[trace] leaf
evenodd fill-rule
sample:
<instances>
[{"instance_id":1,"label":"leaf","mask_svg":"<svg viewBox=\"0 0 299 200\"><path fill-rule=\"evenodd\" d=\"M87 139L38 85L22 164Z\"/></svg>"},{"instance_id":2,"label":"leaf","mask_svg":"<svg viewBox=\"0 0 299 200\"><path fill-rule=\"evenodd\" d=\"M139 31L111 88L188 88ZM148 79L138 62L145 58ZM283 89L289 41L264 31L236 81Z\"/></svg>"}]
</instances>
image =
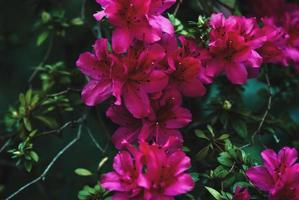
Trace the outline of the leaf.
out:
<instances>
[{"instance_id":1,"label":"leaf","mask_svg":"<svg viewBox=\"0 0 299 200\"><path fill-rule=\"evenodd\" d=\"M25 126L25 128L29 131L33 130L32 129L31 123L30 123L29 119L25 117L24 119L23 117L23 122Z\"/></svg>"},{"instance_id":2,"label":"leaf","mask_svg":"<svg viewBox=\"0 0 299 200\"><path fill-rule=\"evenodd\" d=\"M32 91L30 88L26 93L25 98L26 106L30 105L31 100L32 96Z\"/></svg>"},{"instance_id":3,"label":"leaf","mask_svg":"<svg viewBox=\"0 0 299 200\"><path fill-rule=\"evenodd\" d=\"M205 147L199 151L196 155L196 159L197 161L201 161L201 160L205 159L209 151L209 146L207 146Z\"/></svg>"},{"instance_id":4,"label":"leaf","mask_svg":"<svg viewBox=\"0 0 299 200\"><path fill-rule=\"evenodd\" d=\"M41 15L42 20L44 23L48 22L51 18L50 14L48 12L44 11L43 11Z\"/></svg>"},{"instance_id":5,"label":"leaf","mask_svg":"<svg viewBox=\"0 0 299 200\"><path fill-rule=\"evenodd\" d=\"M83 20L79 17L77 18L75 18L71 20L71 23L76 26L80 26L84 24Z\"/></svg>"},{"instance_id":6,"label":"leaf","mask_svg":"<svg viewBox=\"0 0 299 200\"><path fill-rule=\"evenodd\" d=\"M35 116L35 118L39 120L49 127L50 128L57 128L58 126L57 121L53 118L41 116Z\"/></svg>"},{"instance_id":7,"label":"leaf","mask_svg":"<svg viewBox=\"0 0 299 200\"><path fill-rule=\"evenodd\" d=\"M210 140L205 134L202 130L197 129L196 131L195 129L195 135L199 138L207 140Z\"/></svg>"},{"instance_id":8,"label":"leaf","mask_svg":"<svg viewBox=\"0 0 299 200\"><path fill-rule=\"evenodd\" d=\"M75 173L80 176L90 176L93 174L88 170L83 168L79 168L75 170Z\"/></svg>"},{"instance_id":9,"label":"leaf","mask_svg":"<svg viewBox=\"0 0 299 200\"><path fill-rule=\"evenodd\" d=\"M234 130L243 138L247 138L248 132L246 123L242 120L235 120L232 125Z\"/></svg>"},{"instance_id":10,"label":"leaf","mask_svg":"<svg viewBox=\"0 0 299 200\"><path fill-rule=\"evenodd\" d=\"M230 159L231 159L231 157L227 152L223 152L221 153L220 154L220 155L217 159L219 163L225 166L230 167L234 164L233 163Z\"/></svg>"},{"instance_id":11,"label":"leaf","mask_svg":"<svg viewBox=\"0 0 299 200\"><path fill-rule=\"evenodd\" d=\"M38 36L36 44L38 45L36 46L39 46L43 44L48 37L49 36L49 32L48 31L44 31L46 32L43 32Z\"/></svg>"},{"instance_id":12,"label":"leaf","mask_svg":"<svg viewBox=\"0 0 299 200\"><path fill-rule=\"evenodd\" d=\"M27 172L31 172L32 168L32 163L29 161L25 161L24 166Z\"/></svg>"},{"instance_id":13,"label":"leaf","mask_svg":"<svg viewBox=\"0 0 299 200\"><path fill-rule=\"evenodd\" d=\"M205 187L213 197L217 200L222 200L221 194L216 190L212 188L205 186Z\"/></svg>"},{"instance_id":14,"label":"leaf","mask_svg":"<svg viewBox=\"0 0 299 200\"><path fill-rule=\"evenodd\" d=\"M214 173L214 177L221 178L221 179L225 178L228 174L229 173L223 166L219 166L212 172Z\"/></svg>"},{"instance_id":15,"label":"leaf","mask_svg":"<svg viewBox=\"0 0 299 200\"><path fill-rule=\"evenodd\" d=\"M190 148L186 147L188 146L183 146L182 149L184 152L190 152L191 151Z\"/></svg>"},{"instance_id":16,"label":"leaf","mask_svg":"<svg viewBox=\"0 0 299 200\"><path fill-rule=\"evenodd\" d=\"M222 135L216 139L220 140L225 140L229 138L231 136L228 134L224 134Z\"/></svg>"},{"instance_id":17,"label":"leaf","mask_svg":"<svg viewBox=\"0 0 299 200\"><path fill-rule=\"evenodd\" d=\"M195 172L190 173L191 176L194 182L200 181L199 180L199 173Z\"/></svg>"},{"instance_id":18,"label":"leaf","mask_svg":"<svg viewBox=\"0 0 299 200\"><path fill-rule=\"evenodd\" d=\"M104 158L99 162L98 166L98 170L100 170L104 164L108 161L108 159L110 158L106 157Z\"/></svg>"},{"instance_id":19,"label":"leaf","mask_svg":"<svg viewBox=\"0 0 299 200\"><path fill-rule=\"evenodd\" d=\"M33 160L36 162L40 161L39 160L39 157L37 153L33 151L31 151L30 154L30 156L32 159Z\"/></svg>"}]
</instances>

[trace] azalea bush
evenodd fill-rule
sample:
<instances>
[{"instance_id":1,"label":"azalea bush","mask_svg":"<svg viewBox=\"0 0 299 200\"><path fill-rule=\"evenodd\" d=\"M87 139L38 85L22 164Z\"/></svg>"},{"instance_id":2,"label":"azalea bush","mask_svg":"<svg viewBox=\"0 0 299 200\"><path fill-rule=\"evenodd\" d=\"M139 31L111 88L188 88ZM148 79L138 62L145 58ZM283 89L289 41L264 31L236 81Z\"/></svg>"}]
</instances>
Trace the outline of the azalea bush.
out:
<instances>
[{"instance_id":1,"label":"azalea bush","mask_svg":"<svg viewBox=\"0 0 299 200\"><path fill-rule=\"evenodd\" d=\"M33 49L44 52L21 84L19 93L14 89L15 96L4 103L1 123L0 148L1 157L0 194L3 199L28 199L133 200L211 199L220 200L299 200L299 166L297 162L299 142L299 89L299 5L297 1L274 0L187 0L107 0L63 2L42 1L30 1L35 10L32 36ZM18 43L18 35L3 31L0 35L0 50L6 52L4 40L13 47Z\"/></svg>"}]
</instances>

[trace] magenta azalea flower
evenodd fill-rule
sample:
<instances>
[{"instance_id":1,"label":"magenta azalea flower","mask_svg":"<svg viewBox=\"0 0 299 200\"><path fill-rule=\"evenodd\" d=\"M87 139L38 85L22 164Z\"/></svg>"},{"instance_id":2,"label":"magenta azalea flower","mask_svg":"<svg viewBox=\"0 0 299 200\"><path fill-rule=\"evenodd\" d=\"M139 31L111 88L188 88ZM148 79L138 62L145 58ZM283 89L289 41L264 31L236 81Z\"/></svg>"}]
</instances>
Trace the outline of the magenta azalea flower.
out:
<instances>
[{"instance_id":1,"label":"magenta azalea flower","mask_svg":"<svg viewBox=\"0 0 299 200\"><path fill-rule=\"evenodd\" d=\"M121 199L125 200L126 199L130 199L135 197L141 192L142 188L138 184L138 180L141 170L141 165L140 161L136 161L134 157L127 151L123 151L115 156L113 166L114 172L110 172L105 174L101 177L100 183L102 187L110 191L117 191L112 198L116 200Z\"/></svg>"},{"instance_id":2,"label":"magenta azalea flower","mask_svg":"<svg viewBox=\"0 0 299 200\"><path fill-rule=\"evenodd\" d=\"M262 156L264 164L264 166L253 167L247 170L246 174L251 182L257 187L262 190L269 193L269 200L282 200L286 199L299 200L299 166L296 162L297 158L297 153L296 149L292 148L285 147L277 154L272 150L269 149L262 152Z\"/></svg>"},{"instance_id":3,"label":"magenta azalea flower","mask_svg":"<svg viewBox=\"0 0 299 200\"><path fill-rule=\"evenodd\" d=\"M133 41L135 39L149 43L155 42L161 39L161 33L165 32L169 34L174 34L174 29L170 21L166 18L161 15L164 11L175 3L175 0L158 0L154 1L148 0L96 0L102 7L104 11L97 12L94 16L99 22L102 18L106 16L111 24L115 27L115 29L112 34L112 46L113 50L117 53L122 53L126 52Z\"/></svg>"},{"instance_id":4,"label":"magenta azalea flower","mask_svg":"<svg viewBox=\"0 0 299 200\"><path fill-rule=\"evenodd\" d=\"M257 38L253 38L253 37L257 31L257 25L254 24L255 20L243 18L244 17L230 17L226 19L224 18L223 14L213 14L211 18L210 24L212 29L210 35L210 41L209 48L210 60L206 61L206 72L208 76L213 77L225 71L227 77L232 83L237 84L244 84L248 77L248 73L247 68L253 69L257 69L261 66L262 62L262 57L257 53L256 49L261 46L265 40L265 37Z\"/></svg>"},{"instance_id":5,"label":"magenta azalea flower","mask_svg":"<svg viewBox=\"0 0 299 200\"><path fill-rule=\"evenodd\" d=\"M168 82L168 76L164 71L159 69L159 63L165 56L164 50L159 44L155 44L143 49L138 49L135 45L134 49L129 49L128 54L120 59L120 65L123 67L124 71L122 75L118 81L114 81L113 88L113 94L117 99L116 104L120 105L121 104L120 100L122 95L125 104L130 113L136 118L143 118L149 115L151 110L150 106L150 102L148 94L153 93L160 92L167 86Z\"/></svg>"},{"instance_id":6,"label":"magenta azalea flower","mask_svg":"<svg viewBox=\"0 0 299 200\"><path fill-rule=\"evenodd\" d=\"M263 62L266 63L283 64L281 65L287 66L287 58L284 51L285 51L286 45L286 39L288 36L286 32L281 28L276 26L272 18L262 18L263 26L260 30L259 34L261 35L265 35L267 38L266 42L264 43L262 47L257 50L259 54L263 57Z\"/></svg>"},{"instance_id":7,"label":"magenta azalea flower","mask_svg":"<svg viewBox=\"0 0 299 200\"><path fill-rule=\"evenodd\" d=\"M112 141L114 145L117 149L122 149L125 145L127 143L133 144L132 143L137 141L139 135L142 128L142 120L140 119L134 118L132 114L123 106L119 106L113 105L111 106L110 106L106 113L107 117L109 117L112 121L120 126L115 132L112 137Z\"/></svg>"},{"instance_id":8,"label":"magenta azalea flower","mask_svg":"<svg viewBox=\"0 0 299 200\"><path fill-rule=\"evenodd\" d=\"M187 109L180 107L181 102L181 98L179 93L174 90L170 91L165 91L162 97L158 100L152 101L152 111L150 115L145 119L142 131L140 134L140 139L144 141L149 141L153 140L160 145L164 145L167 141L169 137L173 136L178 138L182 141L182 137L180 132L178 129L182 128L186 126L191 122L192 118L191 112Z\"/></svg>"},{"instance_id":9,"label":"magenta azalea flower","mask_svg":"<svg viewBox=\"0 0 299 200\"><path fill-rule=\"evenodd\" d=\"M93 106L104 101L112 95L112 76L111 71L114 65L114 59L112 55L108 52L107 43L108 43L107 39L100 39L95 42L94 47L94 53L87 52L80 55L80 56L76 63L81 72L88 76L90 80L84 88L82 92L82 98L86 105Z\"/></svg>"},{"instance_id":10,"label":"magenta azalea flower","mask_svg":"<svg viewBox=\"0 0 299 200\"><path fill-rule=\"evenodd\" d=\"M136 149L132 146L128 145L129 151L122 151L115 157L113 166L114 171L103 175L100 181L102 187L110 191L114 191L115 193L112 198L112 200L130 200L128 199L145 200L162 199L173 200L175 196L186 193L192 190L194 186L194 182L191 176L185 172L192 166L190 160L182 151L178 149L171 153L168 153L162 146L162 148L155 144L151 145L141 142L138 149Z\"/></svg>"},{"instance_id":11,"label":"magenta azalea flower","mask_svg":"<svg viewBox=\"0 0 299 200\"><path fill-rule=\"evenodd\" d=\"M115 132L112 137L112 140L117 149L122 149L127 142L131 144L138 141L153 141L160 145L166 145L170 138L172 138L173 142L177 144L176 146L181 146L182 142L182 137L180 132L178 129L183 127L187 125L191 122L192 117L190 111L181 107L180 106L181 102L181 98L179 93L175 90L171 91L165 91L163 96L156 99L151 99L151 106L152 110L148 117L142 119L138 119L134 118L132 114L123 106L116 106L114 105L109 108L107 112L107 115L112 121L120 126Z\"/></svg>"},{"instance_id":12,"label":"magenta azalea flower","mask_svg":"<svg viewBox=\"0 0 299 200\"><path fill-rule=\"evenodd\" d=\"M204 70L201 64L199 57L200 51L194 42L183 37L179 37L180 41L181 41L182 47L178 48L178 45L175 37L170 36L165 34L161 42L164 47L166 51L167 57L167 62L166 62L168 74L169 74L170 78L169 88L171 88L174 90L178 90L182 95L190 97L196 97L205 95L206 90L203 84L205 81L201 78L204 77Z\"/></svg>"},{"instance_id":13,"label":"magenta azalea flower","mask_svg":"<svg viewBox=\"0 0 299 200\"><path fill-rule=\"evenodd\" d=\"M237 187L235 193L233 197L233 200L250 200L250 195L247 189L245 188L243 188Z\"/></svg>"}]
</instances>

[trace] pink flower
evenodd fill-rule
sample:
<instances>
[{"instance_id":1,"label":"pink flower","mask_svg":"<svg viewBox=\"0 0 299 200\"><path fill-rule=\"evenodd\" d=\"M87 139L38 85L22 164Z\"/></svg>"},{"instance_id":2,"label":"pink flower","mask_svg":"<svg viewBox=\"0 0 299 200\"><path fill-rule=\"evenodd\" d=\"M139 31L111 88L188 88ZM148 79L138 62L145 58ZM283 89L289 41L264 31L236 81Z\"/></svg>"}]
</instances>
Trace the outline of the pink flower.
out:
<instances>
[{"instance_id":1,"label":"pink flower","mask_svg":"<svg viewBox=\"0 0 299 200\"><path fill-rule=\"evenodd\" d=\"M146 164L146 168L145 172L141 176L143 181L139 183L144 189L144 199L150 200L155 199L162 199L173 200L175 196L183 194L188 192L192 190L194 186L194 182L189 174L185 173L191 166L190 158L188 158L182 150L178 150L168 155L164 150L160 148L156 145L151 145L151 146L146 143L141 143L139 148L143 155Z\"/></svg>"},{"instance_id":2,"label":"pink flower","mask_svg":"<svg viewBox=\"0 0 299 200\"><path fill-rule=\"evenodd\" d=\"M152 93L160 92L167 86L168 82L168 76L163 70L159 69L159 62L163 59L165 55L164 50L159 44L153 44L155 45L148 46L143 49L136 46L130 49L127 55L120 58L119 63L124 70L122 75L119 79L114 81L113 86L113 95L117 98L116 104L119 105L121 104L121 97L123 97L124 104L132 115L136 118L143 118L149 115L151 111L150 104L150 100L148 95Z\"/></svg>"},{"instance_id":3,"label":"pink flower","mask_svg":"<svg viewBox=\"0 0 299 200\"><path fill-rule=\"evenodd\" d=\"M166 63L169 76L170 76L169 87L170 88L177 90L184 96L193 97L203 96L205 94L206 90L203 84L204 80L202 78L205 72L201 64L199 57L200 51L198 47L196 46L195 42L185 38L181 36L179 39L181 41L182 47L178 49L178 45L175 37L170 36L165 34L161 42L165 49L167 54L167 61Z\"/></svg>"},{"instance_id":4,"label":"pink flower","mask_svg":"<svg viewBox=\"0 0 299 200\"><path fill-rule=\"evenodd\" d=\"M123 151L115 156L113 166L114 171L104 174L101 178L100 183L102 187L110 191L117 191L112 198L116 200L119 199L134 199L141 192L142 188L138 184L138 179L140 175L142 165L139 161L134 158L131 153L127 151Z\"/></svg>"},{"instance_id":5,"label":"pink flower","mask_svg":"<svg viewBox=\"0 0 299 200\"><path fill-rule=\"evenodd\" d=\"M282 28L275 25L273 18L262 18L263 26L260 30L259 34L261 35L265 35L267 38L266 42L257 50L259 54L263 57L263 62L266 63L282 64L282 65L286 66L288 65L287 60L287 58L284 51L285 51L286 45L286 39L288 36L287 34Z\"/></svg>"},{"instance_id":6,"label":"pink flower","mask_svg":"<svg viewBox=\"0 0 299 200\"><path fill-rule=\"evenodd\" d=\"M210 24L212 29L210 35L210 40L209 49L210 59L206 61L206 74L211 77L218 75L223 72L225 72L227 77L232 83L237 84L243 84L247 81L248 73L247 68L254 69L259 69L262 63L262 57L257 53L256 49L261 46L265 39L264 37L258 38L253 37L257 31L257 26L255 20L251 19L247 19L242 17L230 17L226 19L224 18L223 14L213 14L211 18Z\"/></svg>"},{"instance_id":7,"label":"pink flower","mask_svg":"<svg viewBox=\"0 0 299 200\"><path fill-rule=\"evenodd\" d=\"M268 149L262 152L262 156L264 164L264 166L253 167L247 170L246 174L251 182L257 187L263 191L268 192L269 196L268 200L281 200L286 199L299 200L299 180L298 182L299 174L299 166L296 162L297 158L297 153L296 149L286 147L281 149L277 155L273 150Z\"/></svg>"},{"instance_id":8,"label":"pink flower","mask_svg":"<svg viewBox=\"0 0 299 200\"><path fill-rule=\"evenodd\" d=\"M99 21L106 16L111 24L115 27L115 29L112 34L112 44L113 50L117 53L123 53L127 51L129 47L132 43L134 39L150 43L160 40L162 32L165 32L170 34L174 34L174 29L170 21L166 18L161 15L164 11L175 3L175 0L159 0L155 1L147 0L96 0L102 6L103 10L95 14L94 17Z\"/></svg>"},{"instance_id":9,"label":"pink flower","mask_svg":"<svg viewBox=\"0 0 299 200\"><path fill-rule=\"evenodd\" d=\"M171 136L178 137L182 142L182 135L178 129L182 128L187 125L191 122L192 118L190 111L180 106L181 102L181 98L179 93L175 89L170 91L165 91L162 97L158 100L153 100L151 106L152 104L152 111L150 115L145 119L143 123L144 123L143 128L139 136L142 141L149 141L153 140L160 145L164 145Z\"/></svg>"},{"instance_id":10,"label":"pink flower","mask_svg":"<svg viewBox=\"0 0 299 200\"><path fill-rule=\"evenodd\" d=\"M155 99L151 98L151 106L152 110L148 117L142 119L138 119L134 118L132 114L123 106L116 106L114 105L109 108L107 112L107 115L112 121L120 126L115 132L112 137L112 140L117 149L121 149L125 146L126 142L131 144L138 141L153 141L160 145L168 145L170 149L173 145L177 147L182 147L182 135L178 129L183 127L187 125L191 122L192 117L190 111L181 107L180 108L181 100L180 94L175 90L171 91L164 91L164 95ZM168 143L171 142L171 145Z\"/></svg>"},{"instance_id":11,"label":"pink flower","mask_svg":"<svg viewBox=\"0 0 299 200\"><path fill-rule=\"evenodd\" d=\"M86 105L93 106L104 101L112 95L112 90L111 71L114 65L114 59L112 55L108 52L107 43L107 39L100 39L95 42L94 47L94 53L86 52L80 55L79 59L77 60L76 64L81 71L83 73L88 76L90 80L84 88L82 92L82 98Z\"/></svg>"},{"instance_id":12,"label":"pink flower","mask_svg":"<svg viewBox=\"0 0 299 200\"><path fill-rule=\"evenodd\" d=\"M173 200L175 196L186 193L192 190L194 186L194 183L191 176L185 172L192 166L190 160L182 151L178 149L171 153L168 153L164 148L154 144L150 145L141 141L138 149L128 144L128 151L122 151L115 157L113 166L114 171L103 175L100 181L102 187L110 191L114 191L115 193L112 198L112 200L125 200L134 199L143 200L164 199Z\"/></svg>"},{"instance_id":13,"label":"pink flower","mask_svg":"<svg viewBox=\"0 0 299 200\"><path fill-rule=\"evenodd\" d=\"M106 113L107 117L109 117L112 121L120 126L114 133L112 137L112 141L114 145L117 149L121 149L128 143L132 144L132 143L137 141L141 130L142 128L142 120L140 119L134 118L132 114L123 106L119 106L113 105L111 106L110 106Z\"/></svg>"},{"instance_id":14,"label":"pink flower","mask_svg":"<svg viewBox=\"0 0 299 200\"><path fill-rule=\"evenodd\" d=\"M245 188L246 189L238 187L237 187L235 193L233 197L233 200L250 200L250 195L247 189Z\"/></svg>"},{"instance_id":15,"label":"pink flower","mask_svg":"<svg viewBox=\"0 0 299 200\"><path fill-rule=\"evenodd\" d=\"M287 42L287 46L285 52L286 57L288 58L290 64L299 72L299 7L294 7L297 8L296 10L285 14L283 25L284 30L286 31L288 35Z\"/></svg>"}]
</instances>

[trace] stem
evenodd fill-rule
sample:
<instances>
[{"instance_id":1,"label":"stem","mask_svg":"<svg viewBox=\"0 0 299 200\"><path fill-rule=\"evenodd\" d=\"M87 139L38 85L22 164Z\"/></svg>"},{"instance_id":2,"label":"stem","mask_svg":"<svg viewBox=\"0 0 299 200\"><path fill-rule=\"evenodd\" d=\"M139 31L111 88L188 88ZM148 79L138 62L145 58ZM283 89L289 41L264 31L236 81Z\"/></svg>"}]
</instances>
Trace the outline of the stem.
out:
<instances>
[{"instance_id":1,"label":"stem","mask_svg":"<svg viewBox=\"0 0 299 200\"><path fill-rule=\"evenodd\" d=\"M5 200L9 200L13 198L21 192L34 184L40 181L45 181L46 177L47 174L58 159L71 147L80 139L82 132L82 124L81 124L78 129L78 131L76 137L62 149L56 155L48 165L40 176L34 179L20 188L15 192L6 198Z\"/></svg>"}]
</instances>

